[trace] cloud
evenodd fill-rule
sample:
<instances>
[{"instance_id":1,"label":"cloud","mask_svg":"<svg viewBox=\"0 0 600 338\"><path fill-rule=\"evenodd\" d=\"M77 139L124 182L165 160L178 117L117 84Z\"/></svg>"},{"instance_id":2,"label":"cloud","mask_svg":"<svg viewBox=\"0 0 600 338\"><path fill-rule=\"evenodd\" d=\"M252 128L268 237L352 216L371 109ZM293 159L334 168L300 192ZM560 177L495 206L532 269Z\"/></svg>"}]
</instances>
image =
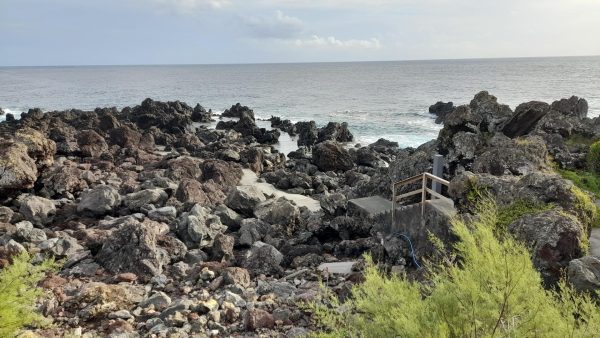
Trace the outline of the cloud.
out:
<instances>
[{"instance_id":1,"label":"cloud","mask_svg":"<svg viewBox=\"0 0 600 338\"><path fill-rule=\"evenodd\" d=\"M231 5L231 0L150 0L150 2L159 7L165 9L170 10L174 10L182 14L194 14L200 11L210 9L219 9L227 7Z\"/></svg>"},{"instance_id":2,"label":"cloud","mask_svg":"<svg viewBox=\"0 0 600 338\"><path fill-rule=\"evenodd\" d=\"M332 36L326 37L322 37L317 35L313 35L312 37L305 39L299 39L293 40L293 45L300 47L319 47L342 48L372 49L377 49L381 48L381 44L380 40L376 38L364 39L356 39L340 40Z\"/></svg>"},{"instance_id":3,"label":"cloud","mask_svg":"<svg viewBox=\"0 0 600 338\"><path fill-rule=\"evenodd\" d=\"M280 11L276 11L274 16L270 17L242 17L242 21L244 25L249 31L250 34L258 38L267 38L286 39L298 37L304 28L304 23L298 18L286 15Z\"/></svg>"}]
</instances>

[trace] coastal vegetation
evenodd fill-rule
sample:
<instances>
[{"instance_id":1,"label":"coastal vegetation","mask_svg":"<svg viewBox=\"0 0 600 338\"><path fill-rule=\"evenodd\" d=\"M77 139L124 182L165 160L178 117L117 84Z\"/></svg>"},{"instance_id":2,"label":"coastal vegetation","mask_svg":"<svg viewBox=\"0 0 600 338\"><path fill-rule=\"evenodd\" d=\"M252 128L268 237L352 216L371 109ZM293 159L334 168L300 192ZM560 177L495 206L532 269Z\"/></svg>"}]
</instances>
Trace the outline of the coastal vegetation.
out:
<instances>
[{"instance_id":1,"label":"coastal vegetation","mask_svg":"<svg viewBox=\"0 0 600 338\"><path fill-rule=\"evenodd\" d=\"M47 272L57 269L57 263L52 259L48 259L38 264L33 264L32 259L25 251L13 257L13 262L2 270L0 272L0 337L11 337L20 329L27 326L42 326L47 324L47 320L35 310L35 303L37 299L43 295L43 289L36 285L45 277Z\"/></svg>"},{"instance_id":2,"label":"coastal vegetation","mask_svg":"<svg viewBox=\"0 0 600 338\"><path fill-rule=\"evenodd\" d=\"M543 288L540 274L533 266L530 254L526 246L507 233L494 231L502 220L502 211L492 199L483 199L477 204L476 215L469 221L456 219L452 222L454 234L459 238L453 246L458 259L443 260L444 263L432 263L428 268L428 279L432 282L423 284L410 280L404 275L388 275L378 269L370 257L366 255L365 283L353 286L350 299L342 303L329 291L324 291L321 298L310 305L315 320L322 329L315 337L489 337L494 336L581 337L591 337L600 332L600 310L590 294L576 293L563 279L554 291ZM520 205L514 210L530 210L531 206Z\"/></svg>"}]
</instances>

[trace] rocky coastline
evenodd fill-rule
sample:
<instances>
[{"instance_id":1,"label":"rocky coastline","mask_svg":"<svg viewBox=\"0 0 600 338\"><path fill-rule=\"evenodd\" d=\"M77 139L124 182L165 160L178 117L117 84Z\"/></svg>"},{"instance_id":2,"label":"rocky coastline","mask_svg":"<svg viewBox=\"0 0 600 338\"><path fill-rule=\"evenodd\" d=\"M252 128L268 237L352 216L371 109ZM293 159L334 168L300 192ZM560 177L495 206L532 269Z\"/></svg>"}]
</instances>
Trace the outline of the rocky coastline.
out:
<instances>
[{"instance_id":1,"label":"rocky coastline","mask_svg":"<svg viewBox=\"0 0 600 338\"><path fill-rule=\"evenodd\" d=\"M466 105L438 102L429 110L443 126L438 138L415 148L400 148L397 143L382 139L370 145L356 145L347 124L332 122L319 129L313 120L294 123L272 116L269 128L260 128L251 109L237 103L219 117L199 105L193 107L181 102L160 102L147 99L135 107L43 112L33 108L16 120L10 113L0 125L0 267L7 266L14 255L25 250L39 258L54 256L63 261L61 270L47 277L41 284L48 296L39 301L39 310L53 321L54 327L28 330L29 336L186 337L232 336L301 337L316 329L302 303L318 298L321 281L344 299L353 284L361 282L361 255L369 251L388 270L418 275L407 244L381 232L374 221L352 213L347 203L349 199L379 195L391 199L390 183L431 170L433 156L440 153L445 158L444 178L451 182L448 192L462 217L469 217L471 195L484 190L493 195L501 206L509 206L517 199L548 206L539 212L520 215L505 226L512 234L530 244L532 259L549 287L566 271L575 287L585 290L600 286L600 272L593 273L598 260L588 255L590 234L597 216L593 198L556 173L557 169L583 170L590 145L580 140L600 140L600 118L587 118L587 102L577 96L548 103L534 101L521 104L514 111L483 90ZM341 275L318 270L320 263L356 260L353 272ZM274 147L284 132L297 138L298 149L284 155ZM219 119L214 130L205 125Z\"/></svg>"}]
</instances>

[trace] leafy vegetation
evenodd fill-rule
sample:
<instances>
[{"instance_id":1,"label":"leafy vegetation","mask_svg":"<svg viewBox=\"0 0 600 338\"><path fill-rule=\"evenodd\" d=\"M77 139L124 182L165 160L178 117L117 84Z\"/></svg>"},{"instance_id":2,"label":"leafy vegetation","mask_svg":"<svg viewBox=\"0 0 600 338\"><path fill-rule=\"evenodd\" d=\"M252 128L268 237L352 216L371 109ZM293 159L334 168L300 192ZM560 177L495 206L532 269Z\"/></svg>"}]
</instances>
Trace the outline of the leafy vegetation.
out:
<instances>
[{"instance_id":1,"label":"leafy vegetation","mask_svg":"<svg viewBox=\"0 0 600 338\"><path fill-rule=\"evenodd\" d=\"M538 203L524 199L520 199L507 206L501 207L498 208L497 222L497 226L502 227L506 227L514 221L520 218L525 215L538 213L544 211L550 210L554 208L554 205L550 204L546 204Z\"/></svg>"},{"instance_id":2,"label":"leafy vegetation","mask_svg":"<svg viewBox=\"0 0 600 338\"><path fill-rule=\"evenodd\" d=\"M578 187L584 190L591 192L595 197L600 199L600 176L595 174L591 172L582 171L560 170L558 171L563 178L570 180Z\"/></svg>"},{"instance_id":3,"label":"leafy vegetation","mask_svg":"<svg viewBox=\"0 0 600 338\"><path fill-rule=\"evenodd\" d=\"M45 324L45 318L35 311L35 302L43 293L42 289L36 286L45 276L46 272L56 269L57 265L53 260L46 260L39 264L35 265L31 263L31 259L27 253L22 253L13 257L13 263L0 271L0 337L12 337L20 329L26 326L37 326Z\"/></svg>"},{"instance_id":4,"label":"leafy vegetation","mask_svg":"<svg viewBox=\"0 0 600 338\"><path fill-rule=\"evenodd\" d=\"M458 239L453 249L460 260L448 260L444 263L430 263L429 274L430 283L420 284L402 276L388 276L379 271L368 256L364 283L352 287L350 300L342 304L331 292L325 291L321 299L309 305L315 319L323 330L315 336L322 337L489 337L493 336L524 337L594 337L600 330L600 310L590 295L577 293L563 281L555 292L543 288L540 275L534 268L526 246L504 232L500 235L495 231L500 212L496 204L490 199L483 199L477 205L477 215L469 222L453 220L453 230Z\"/></svg>"},{"instance_id":5,"label":"leafy vegetation","mask_svg":"<svg viewBox=\"0 0 600 338\"><path fill-rule=\"evenodd\" d=\"M590 145L586 160L588 168L590 171L596 174L600 174L600 141L599 141Z\"/></svg>"}]
</instances>

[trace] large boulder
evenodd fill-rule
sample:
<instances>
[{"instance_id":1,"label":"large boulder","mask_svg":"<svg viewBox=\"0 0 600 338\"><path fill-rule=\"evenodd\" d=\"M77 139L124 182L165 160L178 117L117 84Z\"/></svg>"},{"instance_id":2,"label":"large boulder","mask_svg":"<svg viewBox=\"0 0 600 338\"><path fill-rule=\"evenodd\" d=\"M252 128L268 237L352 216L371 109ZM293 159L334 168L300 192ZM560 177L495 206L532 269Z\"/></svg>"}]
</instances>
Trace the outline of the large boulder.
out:
<instances>
[{"instance_id":1,"label":"large boulder","mask_svg":"<svg viewBox=\"0 0 600 338\"><path fill-rule=\"evenodd\" d=\"M26 145L29 157L35 160L38 169L41 169L49 167L54 163L54 157L56 153L56 143L53 141L47 138L40 132L31 128L26 127L17 130L14 135L15 140Z\"/></svg>"},{"instance_id":2,"label":"large boulder","mask_svg":"<svg viewBox=\"0 0 600 338\"><path fill-rule=\"evenodd\" d=\"M202 173L202 181L204 182L212 180L213 181L220 186L224 188L228 188L236 186L242 178L243 173L242 169L238 164L227 162L220 160L205 160L200 166Z\"/></svg>"},{"instance_id":3,"label":"large boulder","mask_svg":"<svg viewBox=\"0 0 600 338\"><path fill-rule=\"evenodd\" d=\"M600 257L594 256L586 256L581 258L572 260L568 265L567 276L570 283L577 290L583 292L589 292L594 296L599 296L595 293L600 289Z\"/></svg>"},{"instance_id":4,"label":"large boulder","mask_svg":"<svg viewBox=\"0 0 600 338\"><path fill-rule=\"evenodd\" d=\"M352 134L348 129L348 124L345 122L341 123L333 122L329 122L325 127L321 128L318 132L318 138L317 143L326 141L330 140L340 142L351 142L355 139Z\"/></svg>"},{"instance_id":5,"label":"large boulder","mask_svg":"<svg viewBox=\"0 0 600 338\"><path fill-rule=\"evenodd\" d=\"M239 102L234 105L230 108L225 110L221 115L221 116L225 117L236 118L240 118L245 114L253 120L255 119L254 113L253 110L246 106L242 106Z\"/></svg>"},{"instance_id":6,"label":"large boulder","mask_svg":"<svg viewBox=\"0 0 600 338\"><path fill-rule=\"evenodd\" d=\"M95 131L91 130L83 130L78 133L76 137L80 155L87 157L98 158L104 153L108 152L108 146L104 138Z\"/></svg>"},{"instance_id":7,"label":"large boulder","mask_svg":"<svg viewBox=\"0 0 600 338\"><path fill-rule=\"evenodd\" d=\"M157 188L147 189L125 195L123 201L124 206L128 208L133 211L139 210L143 207L147 206L151 204L155 206L163 206L168 197L168 195L163 189Z\"/></svg>"},{"instance_id":8,"label":"large boulder","mask_svg":"<svg viewBox=\"0 0 600 338\"><path fill-rule=\"evenodd\" d=\"M298 221L300 214L299 208L291 202L281 196L279 199L272 199L259 204L254 211L256 217L261 220L271 224L292 225Z\"/></svg>"},{"instance_id":9,"label":"large boulder","mask_svg":"<svg viewBox=\"0 0 600 338\"><path fill-rule=\"evenodd\" d=\"M38 172L36 163L28 154L28 150L26 145L21 143L17 143L10 141L4 141L0 140L0 193L4 196L10 192L20 190L32 188L37 178Z\"/></svg>"},{"instance_id":10,"label":"large boulder","mask_svg":"<svg viewBox=\"0 0 600 338\"><path fill-rule=\"evenodd\" d=\"M248 216L252 215L256 206L260 203L265 201L266 199L265 195L259 190L253 186L236 186L231 192L228 196L225 203L228 207L238 212Z\"/></svg>"},{"instance_id":11,"label":"large boulder","mask_svg":"<svg viewBox=\"0 0 600 338\"><path fill-rule=\"evenodd\" d=\"M449 102L445 103L441 101L439 101L429 107L429 113L436 115L436 118L435 123L439 124L444 122L446 115L447 115L454 111L455 108L453 102Z\"/></svg>"},{"instance_id":12,"label":"large boulder","mask_svg":"<svg viewBox=\"0 0 600 338\"><path fill-rule=\"evenodd\" d=\"M503 124L512 117L513 113L509 106L503 104L499 104L496 97L490 94L486 91L482 91L475 95L474 99L470 102L469 106L475 115L481 116L481 123L479 127L482 132L493 132L498 131Z\"/></svg>"},{"instance_id":13,"label":"large boulder","mask_svg":"<svg viewBox=\"0 0 600 338\"><path fill-rule=\"evenodd\" d=\"M147 221L141 223L132 218L128 218L124 224L109 237L105 241L95 258L105 269L114 274L129 272L134 273L144 280L149 280L150 278L161 274L165 265L170 261L169 254L166 250L158 245L159 236L163 235L164 229L155 222Z\"/></svg>"},{"instance_id":14,"label":"large boulder","mask_svg":"<svg viewBox=\"0 0 600 338\"><path fill-rule=\"evenodd\" d=\"M142 137L141 133L127 126L122 126L111 130L109 134L111 143L119 146L125 148L136 149L140 144Z\"/></svg>"},{"instance_id":15,"label":"large boulder","mask_svg":"<svg viewBox=\"0 0 600 338\"><path fill-rule=\"evenodd\" d=\"M36 225L41 226L48 224L52 222L56 213L56 209L55 205L53 201L39 196L28 195L20 199L20 207L19 212L24 215L27 220Z\"/></svg>"},{"instance_id":16,"label":"large boulder","mask_svg":"<svg viewBox=\"0 0 600 338\"><path fill-rule=\"evenodd\" d=\"M254 243L251 249L247 253L243 262L243 267L250 271L251 275L256 276L261 274L270 275L279 275L283 270L281 266L283 260L283 256L274 246L259 241Z\"/></svg>"},{"instance_id":17,"label":"large boulder","mask_svg":"<svg viewBox=\"0 0 600 338\"><path fill-rule=\"evenodd\" d=\"M103 215L107 213L111 213L116 207L118 207L121 201L121 197L117 189L109 185L99 185L91 189L86 191L81 194L81 198L77 206L77 212L90 213L94 215Z\"/></svg>"},{"instance_id":18,"label":"large boulder","mask_svg":"<svg viewBox=\"0 0 600 338\"><path fill-rule=\"evenodd\" d=\"M194 108L192 112L191 117L192 121L201 123L205 123L213 121L212 116L211 118L212 113L210 111L206 111L200 104L197 104Z\"/></svg>"},{"instance_id":19,"label":"large boulder","mask_svg":"<svg viewBox=\"0 0 600 338\"><path fill-rule=\"evenodd\" d=\"M570 98L558 100L553 102L551 106L552 110L557 111L565 115L579 119L587 118L588 108L588 104L586 100L582 98L578 98L577 96L571 96Z\"/></svg>"},{"instance_id":20,"label":"large boulder","mask_svg":"<svg viewBox=\"0 0 600 338\"><path fill-rule=\"evenodd\" d=\"M538 101L530 101L532 102L523 103L516 107L513 117L503 126L502 132L506 135L511 138L525 135L532 131L539 120L549 112L550 107L547 103Z\"/></svg>"},{"instance_id":21,"label":"large boulder","mask_svg":"<svg viewBox=\"0 0 600 338\"><path fill-rule=\"evenodd\" d=\"M312 163L316 165L321 171L339 171L337 170L346 171L352 169L354 165L354 160L348 151L339 143L331 141L316 144L313 150Z\"/></svg>"},{"instance_id":22,"label":"large boulder","mask_svg":"<svg viewBox=\"0 0 600 338\"><path fill-rule=\"evenodd\" d=\"M315 121L306 122L302 121L295 124L295 129L298 135L297 145L299 146L309 146L309 147L313 145L317 142L318 138L318 129L316 125Z\"/></svg>"},{"instance_id":23,"label":"large boulder","mask_svg":"<svg viewBox=\"0 0 600 338\"><path fill-rule=\"evenodd\" d=\"M529 214L519 219L508 225L508 230L520 240L524 241L530 246L535 267L539 270L546 284L550 285L558 282L564 269L568 266L570 261L576 258L580 257L584 254L583 245L585 239L587 235L581 223L573 216L566 214L560 210L552 210L534 214Z\"/></svg>"},{"instance_id":24,"label":"large boulder","mask_svg":"<svg viewBox=\"0 0 600 338\"><path fill-rule=\"evenodd\" d=\"M473 172L478 173L488 173L499 176L504 174L523 175L546 169L549 169L546 163L547 159L547 152L544 140L538 137L529 137L525 139L515 141L506 137L501 134L497 134L490 142L492 145L476 157L472 166Z\"/></svg>"}]
</instances>

